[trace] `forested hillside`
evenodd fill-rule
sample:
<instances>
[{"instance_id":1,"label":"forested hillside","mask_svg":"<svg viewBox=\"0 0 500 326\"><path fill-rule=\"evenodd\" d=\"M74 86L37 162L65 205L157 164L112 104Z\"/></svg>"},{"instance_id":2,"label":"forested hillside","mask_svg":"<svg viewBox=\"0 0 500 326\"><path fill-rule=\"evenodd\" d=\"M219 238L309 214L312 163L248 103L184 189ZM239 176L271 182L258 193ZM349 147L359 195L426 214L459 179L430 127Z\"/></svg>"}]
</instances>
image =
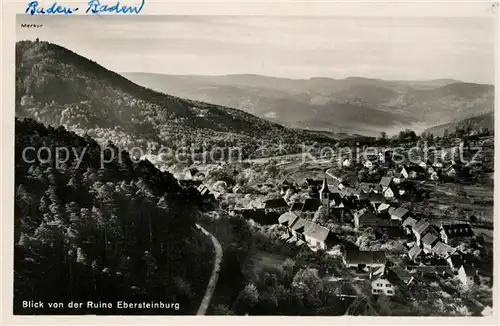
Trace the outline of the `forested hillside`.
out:
<instances>
[{"instance_id":1,"label":"forested hillside","mask_svg":"<svg viewBox=\"0 0 500 326\"><path fill-rule=\"evenodd\" d=\"M135 84L121 76L63 47L46 42L21 41L16 44L16 115L20 117L31 117L43 123L55 126L62 125L81 135L86 133L97 140L103 142L110 140L117 145L129 148L137 146L144 149L148 144L152 147L166 146L175 150L181 147L200 153L211 150L214 146L223 147L241 147L244 156L260 155L255 151L262 142L271 145L281 142L285 144L284 150L291 151L303 142L332 142L331 138L320 135L313 135L300 130L286 128L280 125L261 119L239 110L179 98L153 91Z\"/></svg>"},{"instance_id":2,"label":"forested hillside","mask_svg":"<svg viewBox=\"0 0 500 326\"><path fill-rule=\"evenodd\" d=\"M44 126L31 119L15 120L15 248L14 313L30 313L30 309L21 309L21 300L37 300L63 302L92 300L99 302L151 300L180 303L179 311L165 309L129 310L93 310L89 313L120 313L193 314L199 304L210 273L213 256L211 242L195 228L197 192L187 192L181 189L171 174L159 171L148 161L132 162L127 152L101 167L101 148L96 141L88 137L83 138L60 127L56 129ZM81 164L72 153L68 161L58 166L56 161L41 162L36 157L36 151L43 147L51 149L53 159L56 147L64 147L82 157ZM36 313L79 313L79 309L55 310L37 308ZM26 151L23 159L23 149L33 147Z\"/></svg>"},{"instance_id":3,"label":"forested hillside","mask_svg":"<svg viewBox=\"0 0 500 326\"><path fill-rule=\"evenodd\" d=\"M427 126L461 120L494 111L494 85L477 84L445 79L422 81L394 81L368 78L350 77L343 79L322 78L292 79L252 75L196 76L191 75L185 76L144 73L124 73L124 76L140 85L181 97L238 108L255 115L284 125L338 133L361 134L368 136L378 136L381 132L394 133L407 128L418 131Z\"/></svg>"}]
</instances>

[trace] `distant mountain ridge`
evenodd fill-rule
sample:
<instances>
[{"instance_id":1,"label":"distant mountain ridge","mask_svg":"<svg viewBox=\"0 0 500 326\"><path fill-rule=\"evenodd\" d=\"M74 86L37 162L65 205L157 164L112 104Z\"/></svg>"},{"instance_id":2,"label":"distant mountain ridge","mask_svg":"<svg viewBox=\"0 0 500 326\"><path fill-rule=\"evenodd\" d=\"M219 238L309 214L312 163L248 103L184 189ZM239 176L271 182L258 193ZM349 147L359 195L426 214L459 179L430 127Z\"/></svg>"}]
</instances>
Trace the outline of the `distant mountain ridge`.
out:
<instances>
[{"instance_id":1,"label":"distant mountain ridge","mask_svg":"<svg viewBox=\"0 0 500 326\"><path fill-rule=\"evenodd\" d=\"M162 93L140 86L125 78L63 47L46 42L21 41L16 44L16 117L31 117L43 123L55 126L62 125L80 134L86 134L103 142L110 140L116 144L128 148L135 146L144 147L148 144L178 148L187 147L202 153L204 146L209 149L215 146L232 147L241 147L244 155L255 155L261 143L276 144L281 141L289 147L305 142L332 142L332 138L296 129L290 129L278 124L261 119L241 110L180 98Z\"/></svg>"},{"instance_id":2,"label":"distant mountain ridge","mask_svg":"<svg viewBox=\"0 0 500 326\"><path fill-rule=\"evenodd\" d=\"M455 132L457 127L462 127L469 125L471 125L472 130L476 131L480 131L482 129L494 130L494 112L487 113L477 116L470 118L431 127L425 130L426 133L431 133L436 136L442 136L445 134L445 130L449 133Z\"/></svg>"},{"instance_id":3,"label":"distant mountain ridge","mask_svg":"<svg viewBox=\"0 0 500 326\"><path fill-rule=\"evenodd\" d=\"M128 78L141 85L178 96L237 108L274 122L292 127L371 135L378 135L380 131L395 132L405 128L413 128L418 132L436 124L463 119L493 111L494 86L490 85L466 83L450 79L441 79L425 81L388 81L379 79L356 77L341 79L324 78L294 79L254 75L197 76L168 75L142 73L122 73Z\"/></svg>"}]
</instances>

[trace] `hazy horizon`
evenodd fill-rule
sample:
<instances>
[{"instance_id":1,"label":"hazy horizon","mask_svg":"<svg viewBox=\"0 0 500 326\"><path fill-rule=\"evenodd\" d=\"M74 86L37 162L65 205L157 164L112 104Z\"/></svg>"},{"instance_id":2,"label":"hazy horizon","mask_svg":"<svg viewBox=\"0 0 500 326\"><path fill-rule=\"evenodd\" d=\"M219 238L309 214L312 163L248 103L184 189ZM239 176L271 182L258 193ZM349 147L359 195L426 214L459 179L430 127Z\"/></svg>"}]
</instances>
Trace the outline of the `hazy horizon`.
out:
<instances>
[{"instance_id":1,"label":"hazy horizon","mask_svg":"<svg viewBox=\"0 0 500 326\"><path fill-rule=\"evenodd\" d=\"M299 79L322 78L342 79L352 77L400 81L424 81L440 79L452 79L464 82L487 84L494 84L494 38L495 32L492 17L406 17L402 18L370 17L245 16L40 16L17 15L17 40L37 38L63 46L117 73L135 72L174 75L222 76L233 75L255 75L280 78ZM20 28L21 23L34 24L43 24L43 28Z\"/></svg>"}]
</instances>

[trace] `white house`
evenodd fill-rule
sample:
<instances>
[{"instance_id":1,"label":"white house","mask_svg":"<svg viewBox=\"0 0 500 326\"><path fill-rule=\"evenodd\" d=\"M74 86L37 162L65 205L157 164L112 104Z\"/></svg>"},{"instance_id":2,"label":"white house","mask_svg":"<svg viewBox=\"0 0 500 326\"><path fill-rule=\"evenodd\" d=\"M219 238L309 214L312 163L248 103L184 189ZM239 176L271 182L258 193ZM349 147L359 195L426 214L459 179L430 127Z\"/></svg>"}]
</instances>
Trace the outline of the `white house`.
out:
<instances>
[{"instance_id":1,"label":"white house","mask_svg":"<svg viewBox=\"0 0 500 326\"><path fill-rule=\"evenodd\" d=\"M406 169L404 168L406 167L402 167L401 172L400 170L400 174L401 174L403 178L407 179L409 176L409 175Z\"/></svg>"},{"instance_id":2,"label":"white house","mask_svg":"<svg viewBox=\"0 0 500 326\"><path fill-rule=\"evenodd\" d=\"M390 188L392 187L387 187L384 191L383 189L383 194L385 198L394 198L394 191Z\"/></svg>"},{"instance_id":3,"label":"white house","mask_svg":"<svg viewBox=\"0 0 500 326\"><path fill-rule=\"evenodd\" d=\"M351 161L349 159L345 159L342 163L342 166L345 167L350 167L351 165Z\"/></svg>"},{"instance_id":4,"label":"white house","mask_svg":"<svg viewBox=\"0 0 500 326\"><path fill-rule=\"evenodd\" d=\"M395 288L391 282L384 277L380 277L373 279L371 283L372 290L372 294L376 295L380 295L382 294L388 296L393 296L395 293Z\"/></svg>"},{"instance_id":5,"label":"white house","mask_svg":"<svg viewBox=\"0 0 500 326\"><path fill-rule=\"evenodd\" d=\"M439 180L439 177L436 171L432 172L430 176L430 180L436 181Z\"/></svg>"},{"instance_id":6,"label":"white house","mask_svg":"<svg viewBox=\"0 0 500 326\"><path fill-rule=\"evenodd\" d=\"M459 268L458 273L458 278L462 283L464 287L468 287L474 284L474 279L477 275L478 273L477 269L473 266L469 265L463 265Z\"/></svg>"},{"instance_id":7,"label":"white house","mask_svg":"<svg viewBox=\"0 0 500 326\"><path fill-rule=\"evenodd\" d=\"M492 316L493 312L493 311L492 307L488 305L489 306L487 306L482 310L481 315L484 316Z\"/></svg>"},{"instance_id":8,"label":"white house","mask_svg":"<svg viewBox=\"0 0 500 326\"><path fill-rule=\"evenodd\" d=\"M367 160L364 162L364 167L368 168L372 168L373 167L373 163L371 161Z\"/></svg>"}]
</instances>

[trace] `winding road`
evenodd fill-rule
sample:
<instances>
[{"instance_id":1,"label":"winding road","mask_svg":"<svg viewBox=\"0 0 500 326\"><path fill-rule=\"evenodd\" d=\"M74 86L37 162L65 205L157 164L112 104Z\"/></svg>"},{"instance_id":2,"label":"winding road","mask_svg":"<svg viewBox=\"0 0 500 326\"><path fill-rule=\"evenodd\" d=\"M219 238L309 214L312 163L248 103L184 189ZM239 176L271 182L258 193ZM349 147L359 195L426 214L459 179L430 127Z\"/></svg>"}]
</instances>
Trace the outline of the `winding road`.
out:
<instances>
[{"instance_id":1,"label":"winding road","mask_svg":"<svg viewBox=\"0 0 500 326\"><path fill-rule=\"evenodd\" d=\"M196 223L196 227L202 231L206 235L211 239L215 249L215 259L213 271L208 284L207 289L198 310L197 315L205 315L208 308L216 286L218 279L221 261L222 261L223 253L222 247L217 239L203 227L197 224Z\"/></svg>"}]
</instances>

